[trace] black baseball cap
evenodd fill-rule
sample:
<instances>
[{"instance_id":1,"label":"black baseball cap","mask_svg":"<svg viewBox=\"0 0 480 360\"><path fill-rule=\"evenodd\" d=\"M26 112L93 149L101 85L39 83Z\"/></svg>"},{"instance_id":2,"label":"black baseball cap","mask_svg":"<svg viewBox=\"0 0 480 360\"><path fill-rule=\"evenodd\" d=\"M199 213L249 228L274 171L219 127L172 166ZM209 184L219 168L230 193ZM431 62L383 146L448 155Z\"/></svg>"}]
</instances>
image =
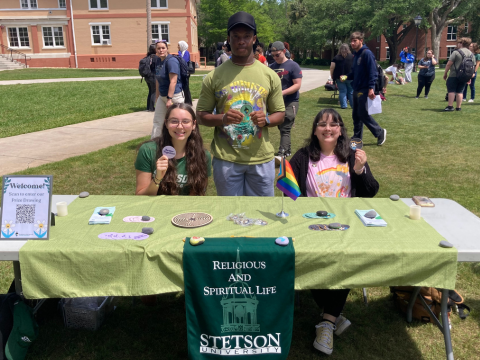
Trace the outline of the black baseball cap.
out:
<instances>
[{"instance_id":1,"label":"black baseball cap","mask_svg":"<svg viewBox=\"0 0 480 360\"><path fill-rule=\"evenodd\" d=\"M244 25L254 30L254 34L256 34L256 24L253 16L250 14L246 12L241 11L234 14L229 18L227 28L227 30L228 34L231 30L231 29L238 25Z\"/></svg>"}]
</instances>

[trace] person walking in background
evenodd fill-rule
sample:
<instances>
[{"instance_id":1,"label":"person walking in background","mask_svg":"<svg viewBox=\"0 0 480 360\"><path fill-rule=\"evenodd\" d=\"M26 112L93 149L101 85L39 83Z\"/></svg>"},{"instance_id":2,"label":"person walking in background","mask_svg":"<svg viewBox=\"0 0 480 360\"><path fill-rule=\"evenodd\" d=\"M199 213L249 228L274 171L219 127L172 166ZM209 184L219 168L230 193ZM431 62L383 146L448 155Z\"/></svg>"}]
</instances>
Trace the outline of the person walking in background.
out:
<instances>
[{"instance_id":1,"label":"person walking in background","mask_svg":"<svg viewBox=\"0 0 480 360\"><path fill-rule=\"evenodd\" d=\"M224 44L223 42L218 42L217 44L217 48L214 54L214 65L215 67L219 66L217 64L218 57L219 58L223 52L223 48Z\"/></svg>"},{"instance_id":2,"label":"person walking in background","mask_svg":"<svg viewBox=\"0 0 480 360\"><path fill-rule=\"evenodd\" d=\"M264 55L264 52L263 47L264 47L263 43L259 43L256 48L255 51L255 58L265 65L268 66L268 63ZM258 59L257 57L258 54Z\"/></svg>"},{"instance_id":3,"label":"person walking in background","mask_svg":"<svg viewBox=\"0 0 480 360\"><path fill-rule=\"evenodd\" d=\"M411 74L413 69L413 66L415 61L415 57L410 53L410 49L407 47L405 47L400 54L400 56L401 62L405 64L405 81L409 83L410 82L412 82Z\"/></svg>"},{"instance_id":4,"label":"person walking in background","mask_svg":"<svg viewBox=\"0 0 480 360\"><path fill-rule=\"evenodd\" d=\"M152 43L149 47L149 50L146 57L150 57L150 73L152 74L151 79L145 78L145 82L147 83L149 91L147 98L147 111L155 111L156 91L156 81L155 77L156 71L155 73L157 59L156 52L156 45Z\"/></svg>"},{"instance_id":5,"label":"person walking in background","mask_svg":"<svg viewBox=\"0 0 480 360\"><path fill-rule=\"evenodd\" d=\"M425 87L425 94L424 98L427 100L430 89L432 83L435 78L435 66L437 62L434 55L432 50L428 50L425 57L419 61L418 66L420 70L418 76L418 83L416 99L418 99L424 87Z\"/></svg>"},{"instance_id":6,"label":"person walking in background","mask_svg":"<svg viewBox=\"0 0 480 360\"><path fill-rule=\"evenodd\" d=\"M475 74L470 83L471 84L465 86L463 93L463 101L466 101L467 96L467 92L468 86L470 86L470 91L471 95L469 100L467 101L470 102L474 102L475 96L475 83L477 75L477 71L480 65L480 54L479 47L477 43L471 43L469 47L469 50L474 54L476 63L475 70Z\"/></svg>"},{"instance_id":7,"label":"person walking in background","mask_svg":"<svg viewBox=\"0 0 480 360\"><path fill-rule=\"evenodd\" d=\"M350 73L353 61L353 56L348 45L349 44L342 44L339 49L338 53L333 59L331 63L330 70L331 79L336 82L339 93L339 97L340 105L342 109L347 109L347 97L350 104L350 107L353 107L353 89L351 85L351 80L346 80L346 75Z\"/></svg>"},{"instance_id":8,"label":"person walking in background","mask_svg":"<svg viewBox=\"0 0 480 360\"><path fill-rule=\"evenodd\" d=\"M225 40L223 47L222 46L223 51L222 53L217 60L216 66L218 67L219 66L230 59L231 57L231 52L228 48L227 46L227 42Z\"/></svg>"},{"instance_id":9,"label":"person walking in background","mask_svg":"<svg viewBox=\"0 0 480 360\"><path fill-rule=\"evenodd\" d=\"M291 156L291 139L290 134L299 106L300 89L303 75L299 65L286 57L286 49L284 45L281 41L275 41L272 46L272 55L275 59L275 63L271 64L270 68L276 72L281 80L282 88L282 93L285 106L285 115L284 122L278 126L280 133L280 144L277 156Z\"/></svg>"},{"instance_id":10,"label":"person walking in background","mask_svg":"<svg viewBox=\"0 0 480 360\"><path fill-rule=\"evenodd\" d=\"M190 54L188 51L188 46L187 42L183 41L179 41L178 44L178 55L184 59L187 64L190 60Z\"/></svg>"},{"instance_id":11,"label":"person walking in background","mask_svg":"<svg viewBox=\"0 0 480 360\"><path fill-rule=\"evenodd\" d=\"M272 55L271 54L271 48L273 43L269 43L267 51L265 52L265 56L267 60L268 65L270 65L274 63L275 61Z\"/></svg>"},{"instance_id":12,"label":"person walking in background","mask_svg":"<svg viewBox=\"0 0 480 360\"><path fill-rule=\"evenodd\" d=\"M367 108L368 98L375 100L375 86L378 75L375 57L373 53L369 50L367 46L363 44L364 38L364 34L360 32L353 32L350 37L350 45L355 52L351 71L346 80L353 80L352 85L354 91L353 96L353 108L352 115L354 127L354 132L353 137L362 139L363 135L363 126L365 125L377 139L377 146L383 145L386 140L386 135L387 131L381 127L368 113Z\"/></svg>"},{"instance_id":13,"label":"person walking in background","mask_svg":"<svg viewBox=\"0 0 480 360\"><path fill-rule=\"evenodd\" d=\"M472 79L467 81L463 81L457 77L457 71L458 70L463 61L462 53L466 57L470 57L474 59L472 52L468 49L471 43L471 39L465 37L457 40L457 49L453 51L447 63L443 78L446 82L448 94L448 105L443 111L454 111L453 104L456 98L456 111L460 111L463 97L463 92L465 87Z\"/></svg>"},{"instance_id":14,"label":"person walking in background","mask_svg":"<svg viewBox=\"0 0 480 360\"><path fill-rule=\"evenodd\" d=\"M161 136L166 113L168 108L175 103L183 103L185 100L182 91L182 86L180 70L180 64L178 59L168 53L168 46L166 40L161 40L156 43L157 58L156 71L156 107L153 122L153 127L151 137L152 139Z\"/></svg>"}]
</instances>

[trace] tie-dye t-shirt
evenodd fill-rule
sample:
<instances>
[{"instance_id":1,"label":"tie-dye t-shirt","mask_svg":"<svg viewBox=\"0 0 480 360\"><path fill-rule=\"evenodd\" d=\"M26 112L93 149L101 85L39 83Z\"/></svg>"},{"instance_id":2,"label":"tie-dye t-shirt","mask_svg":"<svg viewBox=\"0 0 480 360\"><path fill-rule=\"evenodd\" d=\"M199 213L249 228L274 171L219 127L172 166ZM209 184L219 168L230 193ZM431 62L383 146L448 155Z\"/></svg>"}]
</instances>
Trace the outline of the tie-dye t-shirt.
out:
<instances>
[{"instance_id":1,"label":"tie-dye t-shirt","mask_svg":"<svg viewBox=\"0 0 480 360\"><path fill-rule=\"evenodd\" d=\"M341 163L338 159L336 155L328 156L321 154L319 162L313 162L309 159L309 164L306 187L308 197L351 197L351 183L348 163Z\"/></svg>"},{"instance_id":2,"label":"tie-dye t-shirt","mask_svg":"<svg viewBox=\"0 0 480 360\"><path fill-rule=\"evenodd\" d=\"M200 96L197 106L197 111L213 112L214 108L218 114L226 113L230 109L238 110L244 114L244 118L241 123L215 127L214 136L211 146L211 151L214 157L231 162L250 165L261 164L272 160L274 155L274 149L269 140L269 127L256 127L248 115L253 111L263 110L264 114L285 111L280 79L275 72L258 61L248 66L238 66L231 61L227 61L206 76L203 82Z\"/></svg>"}]
</instances>

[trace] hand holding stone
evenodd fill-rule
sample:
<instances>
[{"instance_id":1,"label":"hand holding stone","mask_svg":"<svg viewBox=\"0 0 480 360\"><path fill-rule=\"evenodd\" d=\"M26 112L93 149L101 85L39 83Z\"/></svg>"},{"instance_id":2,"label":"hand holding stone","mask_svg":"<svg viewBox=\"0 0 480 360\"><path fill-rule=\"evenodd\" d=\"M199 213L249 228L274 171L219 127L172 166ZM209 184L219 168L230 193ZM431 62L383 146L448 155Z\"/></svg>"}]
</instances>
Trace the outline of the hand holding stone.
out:
<instances>
[{"instance_id":1,"label":"hand holding stone","mask_svg":"<svg viewBox=\"0 0 480 360\"><path fill-rule=\"evenodd\" d=\"M168 168L168 160L167 156L163 155L157 161L156 165L157 169L157 173L156 176L157 180L162 180Z\"/></svg>"}]
</instances>

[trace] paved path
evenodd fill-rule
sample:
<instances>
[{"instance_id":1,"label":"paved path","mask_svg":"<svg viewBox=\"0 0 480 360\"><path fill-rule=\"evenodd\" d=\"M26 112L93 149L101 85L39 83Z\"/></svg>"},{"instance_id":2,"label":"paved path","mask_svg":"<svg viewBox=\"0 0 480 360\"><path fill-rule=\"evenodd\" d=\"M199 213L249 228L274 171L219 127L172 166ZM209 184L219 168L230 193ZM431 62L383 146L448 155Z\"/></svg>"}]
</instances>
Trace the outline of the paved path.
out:
<instances>
[{"instance_id":1,"label":"paved path","mask_svg":"<svg viewBox=\"0 0 480 360\"><path fill-rule=\"evenodd\" d=\"M49 163L59 161L71 157L81 155L145 136L151 133L154 112L143 111L134 113L115 116L47 130L0 139L0 176ZM329 76L329 71L303 69L303 76L301 92L305 92L324 85ZM195 107L198 100L194 100Z\"/></svg>"},{"instance_id":2,"label":"paved path","mask_svg":"<svg viewBox=\"0 0 480 360\"><path fill-rule=\"evenodd\" d=\"M98 77L76 78L68 78L46 79L24 80L8 80L0 81L0 85L19 85L45 83L73 82L80 82L97 81L120 80L141 80L141 76L124 76L122 77ZM190 75L193 76L205 76L202 74L197 75Z\"/></svg>"}]
</instances>

